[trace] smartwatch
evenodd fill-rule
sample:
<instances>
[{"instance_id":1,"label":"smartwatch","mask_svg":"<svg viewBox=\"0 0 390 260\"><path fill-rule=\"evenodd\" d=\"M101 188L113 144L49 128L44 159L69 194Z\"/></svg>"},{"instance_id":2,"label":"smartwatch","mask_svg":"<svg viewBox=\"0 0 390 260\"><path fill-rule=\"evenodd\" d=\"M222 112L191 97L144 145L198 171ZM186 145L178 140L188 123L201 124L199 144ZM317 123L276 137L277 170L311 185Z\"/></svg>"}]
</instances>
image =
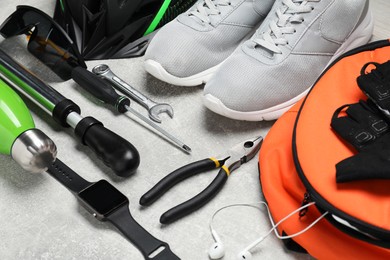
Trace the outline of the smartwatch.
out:
<instances>
[{"instance_id":1,"label":"smartwatch","mask_svg":"<svg viewBox=\"0 0 390 260\"><path fill-rule=\"evenodd\" d=\"M129 202L128 198L107 181L103 180L92 183L87 181L80 176L58 159L57 158L47 172L72 192L79 200L84 208L91 213L94 217L100 221L107 221L112 223L132 244L138 248L143 255L145 259L156 260L180 260L170 249L168 244L159 240L154 237L135 221L129 210Z\"/></svg>"}]
</instances>

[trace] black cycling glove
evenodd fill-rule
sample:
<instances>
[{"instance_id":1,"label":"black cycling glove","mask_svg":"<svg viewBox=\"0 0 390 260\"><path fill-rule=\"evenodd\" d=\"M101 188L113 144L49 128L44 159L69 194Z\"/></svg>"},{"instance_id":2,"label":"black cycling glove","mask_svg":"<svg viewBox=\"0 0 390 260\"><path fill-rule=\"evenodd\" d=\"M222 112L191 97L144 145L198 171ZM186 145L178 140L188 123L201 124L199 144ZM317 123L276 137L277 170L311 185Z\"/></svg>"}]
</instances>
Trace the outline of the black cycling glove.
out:
<instances>
[{"instance_id":1,"label":"black cycling glove","mask_svg":"<svg viewBox=\"0 0 390 260\"><path fill-rule=\"evenodd\" d=\"M358 86L379 109L386 116L389 121L390 119L390 61L389 61L382 64L371 62L364 65L361 71L361 75L357 79ZM369 72L366 74L366 70L371 66L376 67Z\"/></svg>"},{"instance_id":2,"label":"black cycling glove","mask_svg":"<svg viewBox=\"0 0 390 260\"><path fill-rule=\"evenodd\" d=\"M359 180L374 179L390 179L390 126L384 119L379 110L370 102L360 101L359 103L343 106L336 110L333 116L331 124L332 128L345 140L355 147L359 153L336 164L336 181L339 183ZM339 117L340 112L346 108L347 116Z\"/></svg>"}]
</instances>

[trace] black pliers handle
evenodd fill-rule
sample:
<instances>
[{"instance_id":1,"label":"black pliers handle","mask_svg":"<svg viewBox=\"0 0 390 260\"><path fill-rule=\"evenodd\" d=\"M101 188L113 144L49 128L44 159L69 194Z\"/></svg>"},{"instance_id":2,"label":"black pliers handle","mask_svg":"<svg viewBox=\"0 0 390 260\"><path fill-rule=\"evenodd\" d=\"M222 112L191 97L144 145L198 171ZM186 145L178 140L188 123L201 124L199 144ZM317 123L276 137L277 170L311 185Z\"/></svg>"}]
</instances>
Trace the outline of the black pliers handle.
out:
<instances>
[{"instance_id":1,"label":"black pliers handle","mask_svg":"<svg viewBox=\"0 0 390 260\"><path fill-rule=\"evenodd\" d=\"M187 215L201 207L213 198L220 191L227 180L230 173L229 169L223 164L228 158L222 160L218 160L214 158L208 158L203 160L197 161L184 166L172 172L155 185L155 186L140 198L140 205L147 206L151 204L164 194L171 188L180 182L199 173L217 168L221 168L215 179L214 179L210 185L197 195L191 199L169 210L161 216L160 223L164 224L168 224Z\"/></svg>"},{"instance_id":2,"label":"black pliers handle","mask_svg":"<svg viewBox=\"0 0 390 260\"><path fill-rule=\"evenodd\" d=\"M184 166L172 172L155 185L154 187L141 197L140 202L141 205L146 206L150 205L164 194L171 188L180 182L196 174L217 168L221 168L213 181L202 191L194 197L169 210L161 216L160 223L165 224L171 223L183 217L200 208L217 195L226 182L231 172L254 157L259 150L262 142L262 137L258 137L256 138L242 142L228 151L224 159L220 159L210 158L194 162Z\"/></svg>"}]
</instances>

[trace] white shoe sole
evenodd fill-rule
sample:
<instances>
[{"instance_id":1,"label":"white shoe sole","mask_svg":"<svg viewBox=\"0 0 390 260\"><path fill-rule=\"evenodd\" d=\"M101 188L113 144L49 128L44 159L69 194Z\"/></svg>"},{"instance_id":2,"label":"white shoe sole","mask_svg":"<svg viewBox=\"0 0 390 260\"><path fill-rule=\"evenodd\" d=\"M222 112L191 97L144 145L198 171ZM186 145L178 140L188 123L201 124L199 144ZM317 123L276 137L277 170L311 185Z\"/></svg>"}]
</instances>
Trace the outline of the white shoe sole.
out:
<instances>
[{"instance_id":1,"label":"white shoe sole","mask_svg":"<svg viewBox=\"0 0 390 260\"><path fill-rule=\"evenodd\" d=\"M210 94L203 95L203 101L204 105L214 112L229 118L238 120L249 121L261 121L265 120L268 121L277 119L291 107L303 97L307 94L308 90L296 97L282 104L263 110L259 111L245 112L237 111L230 109L223 104L219 99L215 97Z\"/></svg>"},{"instance_id":2,"label":"white shoe sole","mask_svg":"<svg viewBox=\"0 0 390 260\"><path fill-rule=\"evenodd\" d=\"M160 80L168 83L173 85L182 86L196 86L207 83L207 82L219 67L221 64L215 66L197 74L187 77L182 78L172 75L165 70L160 63L150 59L145 61L144 67L147 72L155 77Z\"/></svg>"},{"instance_id":3,"label":"white shoe sole","mask_svg":"<svg viewBox=\"0 0 390 260\"><path fill-rule=\"evenodd\" d=\"M225 106L221 100L210 94L203 95L203 102L205 106L214 112L232 119L248 121L252 121L273 120L277 119L288 110L297 102L307 94L310 88L299 95L281 104L263 110L257 111L245 112L233 110ZM372 35L374 24L370 10L368 14L365 18L345 42L341 45L328 64L332 63L338 57L342 54L350 50L365 44L369 41Z\"/></svg>"}]
</instances>

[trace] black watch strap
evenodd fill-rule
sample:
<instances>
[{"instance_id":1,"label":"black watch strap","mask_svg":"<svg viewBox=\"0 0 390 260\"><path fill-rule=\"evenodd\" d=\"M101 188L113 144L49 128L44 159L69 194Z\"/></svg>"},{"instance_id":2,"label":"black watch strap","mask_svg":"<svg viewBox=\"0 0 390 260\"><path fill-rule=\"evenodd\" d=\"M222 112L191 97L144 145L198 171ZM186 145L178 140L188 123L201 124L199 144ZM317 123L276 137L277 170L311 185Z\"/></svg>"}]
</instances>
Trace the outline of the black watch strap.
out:
<instances>
[{"instance_id":1,"label":"black watch strap","mask_svg":"<svg viewBox=\"0 0 390 260\"><path fill-rule=\"evenodd\" d=\"M142 226L137 223L131 215L127 204L121 207L106 217L106 220L110 222L124 234L126 238L130 240L142 253L145 259L162 260L179 260L180 258L173 253L170 249L168 244L157 239L145 230ZM151 254L159 252L158 254L151 257Z\"/></svg>"},{"instance_id":2,"label":"black watch strap","mask_svg":"<svg viewBox=\"0 0 390 260\"><path fill-rule=\"evenodd\" d=\"M84 179L76 173L61 161L57 158L56 160L48 170L47 172L63 185L70 190L75 193L78 193L93 184Z\"/></svg>"},{"instance_id":3,"label":"black watch strap","mask_svg":"<svg viewBox=\"0 0 390 260\"><path fill-rule=\"evenodd\" d=\"M139 249L146 259L161 260L176 260L180 259L171 251L168 244L157 239L147 232L143 227L138 224L130 214L128 202L116 209L104 219L110 222L124 234L127 239ZM67 188L74 193L80 198L80 194L96 186L96 184L101 182L94 183L88 182L58 159L57 159L48 170L47 172ZM155 256L151 257L151 254L156 254ZM105 182L109 185L112 186L112 185ZM159 250L157 255L157 250ZM126 201L128 201L126 197Z\"/></svg>"}]
</instances>

